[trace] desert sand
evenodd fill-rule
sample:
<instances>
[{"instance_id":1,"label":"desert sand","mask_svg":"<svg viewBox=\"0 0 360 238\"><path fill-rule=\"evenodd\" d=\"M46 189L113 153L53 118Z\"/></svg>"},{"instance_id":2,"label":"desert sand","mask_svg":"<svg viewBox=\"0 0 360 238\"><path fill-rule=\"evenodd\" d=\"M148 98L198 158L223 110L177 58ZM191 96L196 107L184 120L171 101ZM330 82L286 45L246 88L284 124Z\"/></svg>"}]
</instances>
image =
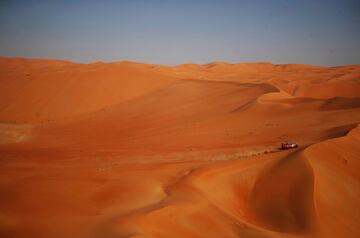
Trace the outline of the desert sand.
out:
<instances>
[{"instance_id":1,"label":"desert sand","mask_svg":"<svg viewBox=\"0 0 360 238\"><path fill-rule=\"evenodd\" d=\"M360 65L325 67L306 65L278 65L270 63L246 63L232 64L221 62L167 66L127 62L79 64L68 61L12 58L0 58L0 236L6 238L14 237L45 238L81 237L88 238L165 238L300 237L360 237L360 109ZM299 144L299 148L282 151L277 148L284 140Z\"/></svg>"}]
</instances>

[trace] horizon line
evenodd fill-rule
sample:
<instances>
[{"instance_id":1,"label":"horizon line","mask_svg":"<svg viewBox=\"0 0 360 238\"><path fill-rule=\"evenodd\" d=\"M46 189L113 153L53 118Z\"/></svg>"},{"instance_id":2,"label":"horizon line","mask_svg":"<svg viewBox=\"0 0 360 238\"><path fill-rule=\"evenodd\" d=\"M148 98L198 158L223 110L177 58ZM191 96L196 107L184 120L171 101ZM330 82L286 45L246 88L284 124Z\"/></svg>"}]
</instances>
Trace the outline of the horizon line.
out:
<instances>
[{"instance_id":1,"label":"horizon line","mask_svg":"<svg viewBox=\"0 0 360 238\"><path fill-rule=\"evenodd\" d=\"M63 58L58 58L36 57L30 57L8 56L4 56L0 55L0 59L8 59L31 60L36 60L61 61L75 64L79 64L88 65L102 63L106 64L107 63L129 63L140 64L155 65L171 67L177 67L183 65L206 65L216 63L221 63L230 65L247 64L260 64L283 65L293 65L312 66L322 68L329 68L349 66L356 66L360 65L360 64L335 65L329 66L325 66L303 63L291 63L293 62L285 63L274 63L270 61L240 61L236 62L222 61L210 61L206 63L201 63L187 62L173 65L167 64L151 63L142 61L122 60L106 61L102 61L80 62L75 60Z\"/></svg>"}]
</instances>

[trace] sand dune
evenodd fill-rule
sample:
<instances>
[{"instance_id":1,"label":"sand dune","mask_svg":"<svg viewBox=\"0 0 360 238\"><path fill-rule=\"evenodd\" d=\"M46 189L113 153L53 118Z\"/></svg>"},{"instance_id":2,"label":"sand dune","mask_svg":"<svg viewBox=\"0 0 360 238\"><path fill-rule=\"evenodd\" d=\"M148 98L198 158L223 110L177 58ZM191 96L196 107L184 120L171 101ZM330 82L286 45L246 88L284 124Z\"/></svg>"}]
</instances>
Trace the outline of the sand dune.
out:
<instances>
[{"instance_id":1,"label":"sand dune","mask_svg":"<svg viewBox=\"0 0 360 238\"><path fill-rule=\"evenodd\" d=\"M0 62L0 82L2 86L0 89L0 116L2 120L18 122L37 122L62 119L85 113L99 110L111 105L133 98L169 84L173 81L172 77L166 76L166 77L150 71L144 67L139 68L134 66L130 63L98 63L86 65L60 61L44 60L8 59L2 59Z\"/></svg>"},{"instance_id":2,"label":"sand dune","mask_svg":"<svg viewBox=\"0 0 360 238\"><path fill-rule=\"evenodd\" d=\"M85 237L89 238L140 237L336 237L358 237L360 183L359 170L359 140L360 106L359 65L328 68L305 65L274 65L270 63L252 63L232 64L217 62L204 65L186 64L173 67L127 62L80 64L65 61L18 59L0 59L0 142L0 237ZM282 141L292 141L299 144L299 148L283 151L277 149Z\"/></svg>"},{"instance_id":3,"label":"sand dune","mask_svg":"<svg viewBox=\"0 0 360 238\"><path fill-rule=\"evenodd\" d=\"M328 140L312 146L306 149L305 153L308 159L311 163L314 169L314 173L317 179L315 186L314 202L317 209L317 214L321 227L324 231L326 237L356 237L360 235L360 230L357 225L360 219L360 209L358 205L360 197L360 178L358 172L360 168L360 152L359 148L360 138L360 126L350 131L346 136L334 139ZM341 217L341 219L335 219L335 217Z\"/></svg>"},{"instance_id":4,"label":"sand dune","mask_svg":"<svg viewBox=\"0 0 360 238\"><path fill-rule=\"evenodd\" d=\"M50 60L35 60L11 58L0 58L0 82L2 86L0 90L0 120L24 123L30 122L42 122L52 120L59 120L99 110L148 93L161 88L174 82L174 79L195 79L225 81L232 81L242 83L267 83L294 96L326 99L334 97L354 98L360 96L360 87L358 82L360 75L360 65L327 68L305 65L274 65L270 63L249 63L231 64L219 62L202 65L187 64L174 67L127 62L78 64L66 61Z\"/></svg>"},{"instance_id":5,"label":"sand dune","mask_svg":"<svg viewBox=\"0 0 360 238\"><path fill-rule=\"evenodd\" d=\"M308 65L297 65L293 64L283 65L274 65L270 63L247 63L231 64L220 62L203 65L181 65L176 68L178 78L191 78L213 80L229 81L257 83L269 83L286 92L292 95L302 97L322 98L325 99L335 97L349 97L351 98L360 96L360 89L358 81L360 77L360 66L358 65L335 67L328 68ZM173 73L173 69L166 68L159 71Z\"/></svg>"}]
</instances>

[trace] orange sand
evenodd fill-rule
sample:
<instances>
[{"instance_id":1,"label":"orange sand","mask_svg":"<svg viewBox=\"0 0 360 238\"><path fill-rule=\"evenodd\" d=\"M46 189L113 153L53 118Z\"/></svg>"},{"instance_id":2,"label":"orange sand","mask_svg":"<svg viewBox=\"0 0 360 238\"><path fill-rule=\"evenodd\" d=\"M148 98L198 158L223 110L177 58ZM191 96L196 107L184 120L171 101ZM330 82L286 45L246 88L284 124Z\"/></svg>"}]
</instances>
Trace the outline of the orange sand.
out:
<instances>
[{"instance_id":1,"label":"orange sand","mask_svg":"<svg viewBox=\"0 0 360 238\"><path fill-rule=\"evenodd\" d=\"M173 67L126 62L81 64L64 61L1 58L0 66L0 237L58 238L69 237L103 238L192 237L360 237L360 207L360 65L327 68L305 65L274 65L270 63L254 63L230 64L218 62L205 65L186 64ZM281 151L276 149L282 141L290 140L301 145L296 150Z\"/></svg>"}]
</instances>

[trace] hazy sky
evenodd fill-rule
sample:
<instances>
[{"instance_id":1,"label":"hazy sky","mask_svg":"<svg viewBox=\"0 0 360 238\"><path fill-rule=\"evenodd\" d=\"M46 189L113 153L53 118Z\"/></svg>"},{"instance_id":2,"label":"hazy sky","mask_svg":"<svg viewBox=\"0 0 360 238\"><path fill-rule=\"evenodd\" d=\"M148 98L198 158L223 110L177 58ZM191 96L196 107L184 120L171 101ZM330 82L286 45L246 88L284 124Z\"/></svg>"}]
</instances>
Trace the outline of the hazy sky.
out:
<instances>
[{"instance_id":1,"label":"hazy sky","mask_svg":"<svg viewBox=\"0 0 360 238\"><path fill-rule=\"evenodd\" d=\"M39 1L27 0L23 1L9 0L0 0L0 55L14 57L31 57L67 59L79 62L110 61L128 60L171 65L183 63L205 63L213 61L243 62L268 61L275 63L302 63L329 66L351 64L360 64L360 0L265 0L261 1L251 0L222 0L212 1L158 0L78 1L74 0L64 1L47 0Z\"/></svg>"}]
</instances>

